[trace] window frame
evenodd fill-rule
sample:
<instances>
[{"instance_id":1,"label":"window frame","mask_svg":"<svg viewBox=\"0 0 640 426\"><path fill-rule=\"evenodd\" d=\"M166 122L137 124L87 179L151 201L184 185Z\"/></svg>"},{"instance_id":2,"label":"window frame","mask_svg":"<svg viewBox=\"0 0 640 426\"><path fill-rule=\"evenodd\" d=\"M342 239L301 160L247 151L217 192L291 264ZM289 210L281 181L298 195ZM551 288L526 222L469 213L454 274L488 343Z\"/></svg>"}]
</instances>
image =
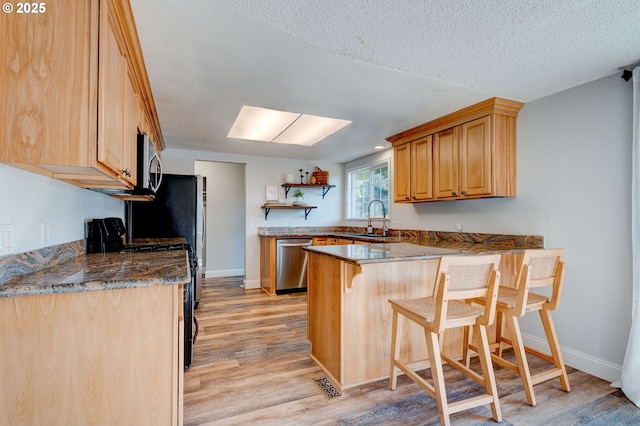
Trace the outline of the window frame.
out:
<instances>
[{"instance_id":1,"label":"window frame","mask_svg":"<svg viewBox=\"0 0 640 426\"><path fill-rule=\"evenodd\" d=\"M386 219L390 220L390 211L392 203L391 184L391 162L389 158L386 158L356 165L345 170L345 175L346 189L345 193L346 197L345 208L345 220L354 221L368 221L369 217L356 217L352 215L352 192L353 186L351 181L353 174L361 171L387 167L387 198ZM372 215L371 220L382 220L383 216L381 215Z\"/></svg>"}]
</instances>

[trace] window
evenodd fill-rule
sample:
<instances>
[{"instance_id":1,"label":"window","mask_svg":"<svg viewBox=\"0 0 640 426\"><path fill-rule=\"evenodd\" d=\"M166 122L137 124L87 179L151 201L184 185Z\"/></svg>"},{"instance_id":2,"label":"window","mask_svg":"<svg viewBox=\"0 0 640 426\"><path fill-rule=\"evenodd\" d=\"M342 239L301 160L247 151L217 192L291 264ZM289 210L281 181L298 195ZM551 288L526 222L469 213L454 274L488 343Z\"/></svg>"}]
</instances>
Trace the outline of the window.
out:
<instances>
[{"instance_id":1,"label":"window","mask_svg":"<svg viewBox=\"0 0 640 426\"><path fill-rule=\"evenodd\" d=\"M388 160L380 163L362 168L356 169L348 172L348 200L347 213L349 219L368 219L368 214L367 207L372 200L381 200L388 215L389 209L389 165ZM380 203L376 203L371 206L371 217L383 217L382 210Z\"/></svg>"}]
</instances>

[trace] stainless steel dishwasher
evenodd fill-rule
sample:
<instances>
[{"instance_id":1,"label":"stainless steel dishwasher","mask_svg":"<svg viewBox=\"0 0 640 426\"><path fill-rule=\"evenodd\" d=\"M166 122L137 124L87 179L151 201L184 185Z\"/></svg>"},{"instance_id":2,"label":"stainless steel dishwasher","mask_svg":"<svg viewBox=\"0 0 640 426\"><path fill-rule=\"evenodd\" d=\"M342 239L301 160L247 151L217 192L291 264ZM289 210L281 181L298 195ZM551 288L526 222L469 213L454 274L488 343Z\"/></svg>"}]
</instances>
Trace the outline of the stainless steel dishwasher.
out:
<instances>
[{"instance_id":1,"label":"stainless steel dishwasher","mask_svg":"<svg viewBox=\"0 0 640 426\"><path fill-rule=\"evenodd\" d=\"M307 284L307 252L302 248L312 244L312 239L276 239L277 250L276 257L276 294L294 291L302 291L306 290Z\"/></svg>"}]
</instances>

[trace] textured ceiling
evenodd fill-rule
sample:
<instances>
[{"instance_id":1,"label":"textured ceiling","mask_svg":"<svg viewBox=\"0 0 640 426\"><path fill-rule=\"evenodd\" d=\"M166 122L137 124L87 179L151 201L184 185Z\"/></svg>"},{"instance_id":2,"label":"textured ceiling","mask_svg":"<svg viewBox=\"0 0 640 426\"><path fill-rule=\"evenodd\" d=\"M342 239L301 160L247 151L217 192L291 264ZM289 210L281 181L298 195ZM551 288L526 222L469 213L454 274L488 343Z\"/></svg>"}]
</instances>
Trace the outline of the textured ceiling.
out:
<instances>
[{"instance_id":1,"label":"textured ceiling","mask_svg":"<svg viewBox=\"0 0 640 426\"><path fill-rule=\"evenodd\" d=\"M484 99L496 96L527 102L613 74L640 61L640 0L480 0L130 0L134 14L165 141L168 147L272 156L317 161L347 161L372 152L372 146L383 142L386 137ZM353 124L312 147L302 147L227 139L227 134L242 104L353 120Z\"/></svg>"}]
</instances>

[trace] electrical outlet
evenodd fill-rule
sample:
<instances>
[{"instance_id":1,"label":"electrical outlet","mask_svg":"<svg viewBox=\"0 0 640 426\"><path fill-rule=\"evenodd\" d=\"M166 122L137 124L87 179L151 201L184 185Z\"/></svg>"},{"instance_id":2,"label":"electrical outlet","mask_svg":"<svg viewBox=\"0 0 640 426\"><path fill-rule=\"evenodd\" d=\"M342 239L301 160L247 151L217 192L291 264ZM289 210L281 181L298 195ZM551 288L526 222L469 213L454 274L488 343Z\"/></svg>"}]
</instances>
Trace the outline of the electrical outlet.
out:
<instances>
[{"instance_id":1,"label":"electrical outlet","mask_svg":"<svg viewBox=\"0 0 640 426\"><path fill-rule=\"evenodd\" d=\"M42 244L43 247L47 247L49 245L50 239L50 228L49 223L43 222L41 224Z\"/></svg>"},{"instance_id":2,"label":"electrical outlet","mask_svg":"<svg viewBox=\"0 0 640 426\"><path fill-rule=\"evenodd\" d=\"M12 250L12 224L0 224L0 255L10 254Z\"/></svg>"}]
</instances>

